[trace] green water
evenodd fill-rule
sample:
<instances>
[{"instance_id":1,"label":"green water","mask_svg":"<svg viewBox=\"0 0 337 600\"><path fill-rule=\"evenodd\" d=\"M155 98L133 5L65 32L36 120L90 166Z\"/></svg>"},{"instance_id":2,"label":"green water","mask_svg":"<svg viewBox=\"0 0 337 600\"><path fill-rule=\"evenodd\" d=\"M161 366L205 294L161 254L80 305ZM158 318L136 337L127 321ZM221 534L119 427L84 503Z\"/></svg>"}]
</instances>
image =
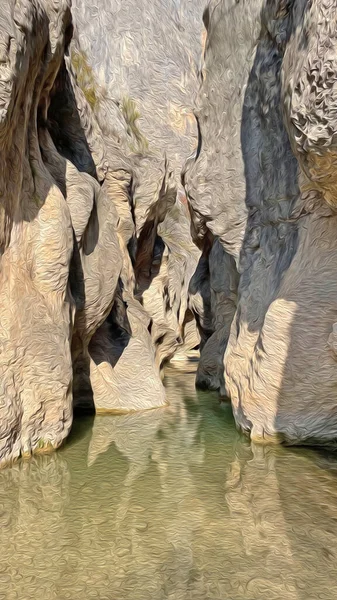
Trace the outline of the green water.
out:
<instances>
[{"instance_id":1,"label":"green water","mask_svg":"<svg viewBox=\"0 0 337 600\"><path fill-rule=\"evenodd\" d=\"M336 600L337 593L337 456L311 450L294 450L253 447L236 432L229 405L219 405L216 394L194 391L194 374L169 369L166 384L171 406L166 409L124 416L87 418L76 422L69 443L55 455L37 457L0 472L0 600L88 600L226 600Z\"/></svg>"}]
</instances>

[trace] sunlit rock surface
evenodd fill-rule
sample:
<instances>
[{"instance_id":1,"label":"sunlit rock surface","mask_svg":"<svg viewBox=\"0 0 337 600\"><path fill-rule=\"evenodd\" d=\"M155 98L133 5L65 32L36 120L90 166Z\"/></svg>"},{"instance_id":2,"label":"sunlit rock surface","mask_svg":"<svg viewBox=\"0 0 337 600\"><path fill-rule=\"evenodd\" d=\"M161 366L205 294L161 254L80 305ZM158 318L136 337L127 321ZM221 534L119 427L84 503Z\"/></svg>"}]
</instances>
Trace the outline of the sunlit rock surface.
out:
<instances>
[{"instance_id":1,"label":"sunlit rock surface","mask_svg":"<svg viewBox=\"0 0 337 600\"><path fill-rule=\"evenodd\" d=\"M249 213L241 261L242 270L238 308L225 358L226 385L231 397L237 422L258 441L273 439L293 443L333 442L337 439L335 324L337 315L336 225L335 154L335 133L337 126L335 111L336 24L337 10L335 3L297 1L281 5L275 3L267 4L262 13L261 32L254 65L248 82L242 122L243 150L247 180L246 201Z\"/></svg>"},{"instance_id":2,"label":"sunlit rock surface","mask_svg":"<svg viewBox=\"0 0 337 600\"><path fill-rule=\"evenodd\" d=\"M164 149L179 182L181 166L188 155L193 151L196 144L197 130L192 111L194 98L198 88L197 72L199 68L203 34L202 15L207 0L122 0L100 0L96 2L73 0L74 21L81 45L101 84L105 86L108 95L120 102L122 110L126 108L130 99L135 101L140 115L140 128L154 151L161 153Z\"/></svg>"},{"instance_id":3,"label":"sunlit rock surface","mask_svg":"<svg viewBox=\"0 0 337 600\"><path fill-rule=\"evenodd\" d=\"M194 216L195 236L203 252L204 266L194 288L204 299L201 325L207 340L202 351L198 377L200 385L220 388L231 397L237 424L259 441L282 441L290 443L332 442L337 439L336 378L336 318L337 314L336 227L335 70L337 58L336 47L336 5L331 2L293 0L289 2L223 2L211 1L204 17L208 33L203 71L203 81L197 103L200 137L197 155L187 166L184 181ZM215 309L212 300L212 251L218 243L233 258L239 270L240 280L237 297L231 296L237 308L224 358L225 382L208 357L224 352L229 330L215 342L213 331L219 332L224 323L215 324L217 314L225 315L225 308ZM221 284L229 277L228 270L222 267Z\"/></svg>"},{"instance_id":4,"label":"sunlit rock surface","mask_svg":"<svg viewBox=\"0 0 337 600\"><path fill-rule=\"evenodd\" d=\"M192 112L193 102L199 86L198 73L204 33L201 14L207 0L136 0L101 0L98 4L73 0L75 34L102 90L104 98L96 109L103 126L110 120L113 107L123 116L125 127L114 125L114 134L125 142L128 148L143 155L141 159L133 154L130 160L134 170L133 193L133 211L136 222L136 242L133 246L135 265L137 296L151 319L151 336L156 348L156 359L159 366L177 352L186 360L188 353L199 345L200 338L193 312L190 308L188 291L191 278L196 268L200 252L193 242L190 231L190 218L180 179L181 166L197 144L197 125ZM170 176L170 201L166 198L155 204L163 180L157 176L157 167L165 155Z\"/></svg>"},{"instance_id":5,"label":"sunlit rock surface","mask_svg":"<svg viewBox=\"0 0 337 600\"><path fill-rule=\"evenodd\" d=\"M23 454L60 445L71 428L73 406L92 403L97 411L126 411L164 406L166 402L160 375L160 365L183 345L185 327L190 348L200 343L195 327L186 327L192 321L188 308L188 285L198 259L198 250L192 245L186 200L177 190L174 174L167 160L142 148L142 135L137 128L129 132L130 123L118 107L95 83L95 78L76 41L72 42L72 20L69 1L54 3L44 0L15 2L6 0L1 8L0 23L1 49L0 94L1 102L0 141L1 163L1 270L0 335L1 415L0 464Z\"/></svg>"},{"instance_id":6,"label":"sunlit rock surface","mask_svg":"<svg viewBox=\"0 0 337 600\"><path fill-rule=\"evenodd\" d=\"M42 157L38 130L43 129L46 147L52 154L55 150L45 125L49 101L49 93L63 58L64 48L68 40L71 18L68 3L37 3L4 1L1 6L0 21L0 186L1 192L0 243L1 247L0 322L0 462L47 444L58 446L70 430L72 415L72 370L70 344L73 324L74 306L68 280L73 250L73 232L70 209L60 188L55 181ZM89 177L85 184L88 203L92 202L97 189L95 181ZM59 174L66 180L66 167Z\"/></svg>"}]
</instances>

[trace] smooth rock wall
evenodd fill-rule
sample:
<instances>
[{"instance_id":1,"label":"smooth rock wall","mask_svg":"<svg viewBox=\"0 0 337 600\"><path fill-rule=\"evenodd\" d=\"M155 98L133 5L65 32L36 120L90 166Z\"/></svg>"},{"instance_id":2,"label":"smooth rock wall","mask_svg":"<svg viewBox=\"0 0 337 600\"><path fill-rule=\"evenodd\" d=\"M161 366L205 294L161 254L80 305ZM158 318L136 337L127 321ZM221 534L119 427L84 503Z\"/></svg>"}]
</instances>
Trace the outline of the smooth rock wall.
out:
<instances>
[{"instance_id":1,"label":"smooth rock wall","mask_svg":"<svg viewBox=\"0 0 337 600\"><path fill-rule=\"evenodd\" d=\"M335 326L337 314L336 226L335 157L335 69L337 62L336 35L336 3L296 0L288 3L266 3L262 12L261 34L255 61L247 87L243 122L249 129L243 143L243 153L246 166L248 220L242 253L240 290L238 308L225 358L226 386L231 397L237 423L257 441L271 440L292 443L318 443L335 442L337 435Z\"/></svg>"}]
</instances>

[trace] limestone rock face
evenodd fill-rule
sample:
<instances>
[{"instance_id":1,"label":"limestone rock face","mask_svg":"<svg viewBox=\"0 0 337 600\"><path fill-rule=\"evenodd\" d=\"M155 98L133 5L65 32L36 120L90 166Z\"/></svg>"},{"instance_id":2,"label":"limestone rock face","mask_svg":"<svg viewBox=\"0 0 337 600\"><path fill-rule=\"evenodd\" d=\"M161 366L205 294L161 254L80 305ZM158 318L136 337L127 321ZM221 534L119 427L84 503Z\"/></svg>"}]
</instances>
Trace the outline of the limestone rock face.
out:
<instances>
[{"instance_id":1,"label":"limestone rock face","mask_svg":"<svg viewBox=\"0 0 337 600\"><path fill-rule=\"evenodd\" d=\"M202 14L206 1L202 0L131 0L101 0L97 3L86 0L73 0L74 20L80 43L101 83L106 87L107 95L117 99L123 109L127 109L129 100L134 101L140 114L139 124L152 149L160 153L164 148L177 180L179 180L182 164L195 147L197 134L196 124L192 112L194 97L198 88L197 75L202 44Z\"/></svg>"},{"instance_id":2,"label":"limestone rock face","mask_svg":"<svg viewBox=\"0 0 337 600\"><path fill-rule=\"evenodd\" d=\"M71 21L69 5L66 1L55 3L4 0L1 7L0 26L0 173L1 205L0 377L1 394L0 407L0 460L9 459L48 443L58 446L69 431L72 418L72 370L70 348L74 310L69 283L69 274L73 249L73 233L70 210L65 198L42 159L38 131L38 119L46 119L49 92L61 63Z\"/></svg>"},{"instance_id":3,"label":"limestone rock face","mask_svg":"<svg viewBox=\"0 0 337 600\"><path fill-rule=\"evenodd\" d=\"M99 84L104 90L104 100L100 102L96 112L103 130L110 121L113 107L124 117L124 125L117 127L118 117L113 118L114 131L109 130L133 152L130 161L133 172L132 195L132 209L136 225L136 236L130 242L135 269L137 297L150 317L151 336L156 348L156 359L159 366L178 351L182 359L199 344L200 336L189 300L189 284L198 262L200 252L193 242L190 231L190 219L185 196L180 180L182 165L197 143L197 125L192 113L193 100L198 88L198 66L203 39L202 11L206 0L136 0L100 0L99 7L87 1L73 0L75 33Z\"/></svg>"},{"instance_id":4,"label":"limestone rock face","mask_svg":"<svg viewBox=\"0 0 337 600\"><path fill-rule=\"evenodd\" d=\"M60 445L68 433L72 422L73 406L93 401L96 410L125 411L163 406L166 402L150 326L151 318L136 297L137 286L132 253L128 246L135 242L137 264L137 242L152 221L152 204L156 213L171 206L170 175L166 163L156 166L155 193L150 203L145 198L143 215L133 203L141 187L140 168L132 162L118 135L126 137L125 123L116 106L103 97L99 111L95 111L96 98L79 86L80 75L72 58L72 20L69 0L4 0L0 14L0 241L1 249L0 330L0 464L26 453ZM101 126L104 115L110 115L110 121ZM140 178L133 188L138 173Z\"/></svg>"},{"instance_id":5,"label":"limestone rock face","mask_svg":"<svg viewBox=\"0 0 337 600\"><path fill-rule=\"evenodd\" d=\"M200 87L195 110L199 131L199 141L196 153L186 163L183 174L183 179L191 210L195 241L202 250L202 256L191 285L191 295L194 300L193 307L201 332L201 354L197 377L197 385L217 389L223 388L223 357L228 339L230 327L236 309L238 276L237 266L245 229L247 213L245 202L245 192L246 188L244 166L241 148L241 117L246 84L253 61L259 30L258 18L263 0L244 1L239 3L234 0L211 1L205 10L203 18L207 33Z\"/></svg>"},{"instance_id":6,"label":"limestone rock face","mask_svg":"<svg viewBox=\"0 0 337 600\"><path fill-rule=\"evenodd\" d=\"M317 2L308 3L297 0L280 6L276 3L267 4L262 13L261 36L246 93L244 120L249 122L249 131L243 145L247 177L247 203L249 214L242 256L242 271L238 309L225 359L226 381L231 395L237 422L258 441L271 438L290 443L321 443L334 441L337 436L336 393L337 389L335 339L337 275L336 268L337 247L334 231L336 227L335 153L335 133L337 126L335 110L336 25L337 9L335 3Z\"/></svg>"},{"instance_id":7,"label":"limestone rock face","mask_svg":"<svg viewBox=\"0 0 337 600\"><path fill-rule=\"evenodd\" d=\"M231 399L237 424L257 441L277 441L289 443L322 443L335 441L337 436L336 392L337 388L336 365L337 276L336 269L336 159L335 136L337 125L335 113L336 33L337 6L331 2L297 0L239 3L224 0L210 3L205 19L208 29L203 84L199 98L200 141L197 161L188 166L185 181L200 244L204 244L205 231L210 230L220 241L224 250L234 257L240 273L237 308L224 358L225 388Z\"/></svg>"}]
</instances>

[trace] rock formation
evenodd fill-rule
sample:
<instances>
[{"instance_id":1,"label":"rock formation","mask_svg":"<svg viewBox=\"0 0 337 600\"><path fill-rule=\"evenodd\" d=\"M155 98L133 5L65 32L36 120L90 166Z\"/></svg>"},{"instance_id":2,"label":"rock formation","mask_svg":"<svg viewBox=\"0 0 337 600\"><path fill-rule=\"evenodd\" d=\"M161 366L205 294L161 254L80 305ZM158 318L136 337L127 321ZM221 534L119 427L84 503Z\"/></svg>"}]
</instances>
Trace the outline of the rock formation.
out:
<instances>
[{"instance_id":1,"label":"rock formation","mask_svg":"<svg viewBox=\"0 0 337 600\"><path fill-rule=\"evenodd\" d=\"M187 206L177 195L174 177L166 160L140 148L142 138L133 123L128 123L117 104L102 94L76 40L72 41L73 27L69 0L4 0L0 14L0 187L1 193L0 410L0 465L23 454L59 446L68 434L72 421L73 407L93 405L97 411L126 411L164 406L166 402L159 366L183 343L184 329L191 320L187 305L187 288L199 255L190 238ZM187 342L192 347L198 343L197 336ZM130 140L137 147L131 152L128 146Z\"/></svg>"},{"instance_id":2,"label":"rock formation","mask_svg":"<svg viewBox=\"0 0 337 600\"><path fill-rule=\"evenodd\" d=\"M197 385L219 390L223 383L223 356L228 340L230 327L236 310L238 275L237 267L246 223L244 164L241 151L240 126L245 87L254 58L254 50L259 32L258 18L262 0L254 0L248 3L228 0L220 2L210 2L203 15L207 35L201 79L202 83L197 99L195 113L199 128L199 141L196 154L187 162L183 175L183 180L189 201L194 229L194 239L202 250L202 256L191 284L192 305L201 331L201 354L197 377Z\"/></svg>"},{"instance_id":3,"label":"rock formation","mask_svg":"<svg viewBox=\"0 0 337 600\"><path fill-rule=\"evenodd\" d=\"M137 208L140 199L139 220L143 221L148 205L145 199L156 194L155 188L161 180L156 175L156 164L165 152L168 162L167 167L172 173L171 181L177 185L177 199L172 198L165 215L161 207L158 226L147 225L140 238L137 225L138 257L135 270L140 279L137 283L137 296L152 319L151 335L157 349L157 360L159 365L178 351L179 357L185 359L187 353L199 345L199 334L189 300L188 288L199 259L200 252L193 242L190 232L190 218L184 193L180 180L182 165L195 146L197 137L197 127L192 112L193 101L198 87L197 74L202 42L202 11L206 0L137 0L100 0L99 9L92 3L73 0L73 8L76 37L104 92L105 99L119 107L126 121L129 134L125 140L127 146L146 156L140 161L132 159L138 185L134 191L134 203ZM153 253L154 263L149 271L148 258ZM123 127L118 127L118 136L123 138Z\"/></svg>"},{"instance_id":4,"label":"rock formation","mask_svg":"<svg viewBox=\"0 0 337 600\"><path fill-rule=\"evenodd\" d=\"M70 347L74 309L68 282L73 250L73 232L69 206L42 158L39 142L38 123L46 120L50 91L62 60L65 45L69 42L70 10L64 1L58 7L51 4L5 1L1 8L0 27L1 47L0 88L1 108L0 119L1 208L0 377L1 381L0 426L0 456L3 461L49 442L57 447L70 429L72 415L72 373ZM89 203L94 201L95 182L89 177L86 193ZM48 150L52 153L53 147L46 128L42 125ZM65 179L66 175L64 171L59 174Z\"/></svg>"},{"instance_id":5,"label":"rock formation","mask_svg":"<svg viewBox=\"0 0 337 600\"><path fill-rule=\"evenodd\" d=\"M210 2L205 18L208 34L206 46L203 84L200 92L197 115L200 127L199 151L195 162L186 168L185 182L196 225L197 235L211 265L212 261L209 248L220 243L224 252L233 257L240 273L236 312L224 357L225 389L231 399L237 424L256 441L277 441L289 443L322 443L335 441L337 433L336 390L336 353L337 279L335 272L337 248L334 232L336 222L335 159L335 110L336 25L337 9L335 3L305 0L240 2ZM216 313L211 305L213 327ZM229 276L226 269L222 281ZM211 279L209 266L207 276Z\"/></svg>"},{"instance_id":6,"label":"rock formation","mask_svg":"<svg viewBox=\"0 0 337 600\"><path fill-rule=\"evenodd\" d=\"M202 44L202 13L207 0L136 0L101 0L97 3L79 0L72 0L74 21L81 46L101 84L105 87L107 95L116 99L124 112L132 101L138 109L140 128L154 151L160 152L164 148L178 182L182 164L194 149L197 137L197 128L192 111L194 98L198 88L197 76Z\"/></svg>"}]
</instances>

